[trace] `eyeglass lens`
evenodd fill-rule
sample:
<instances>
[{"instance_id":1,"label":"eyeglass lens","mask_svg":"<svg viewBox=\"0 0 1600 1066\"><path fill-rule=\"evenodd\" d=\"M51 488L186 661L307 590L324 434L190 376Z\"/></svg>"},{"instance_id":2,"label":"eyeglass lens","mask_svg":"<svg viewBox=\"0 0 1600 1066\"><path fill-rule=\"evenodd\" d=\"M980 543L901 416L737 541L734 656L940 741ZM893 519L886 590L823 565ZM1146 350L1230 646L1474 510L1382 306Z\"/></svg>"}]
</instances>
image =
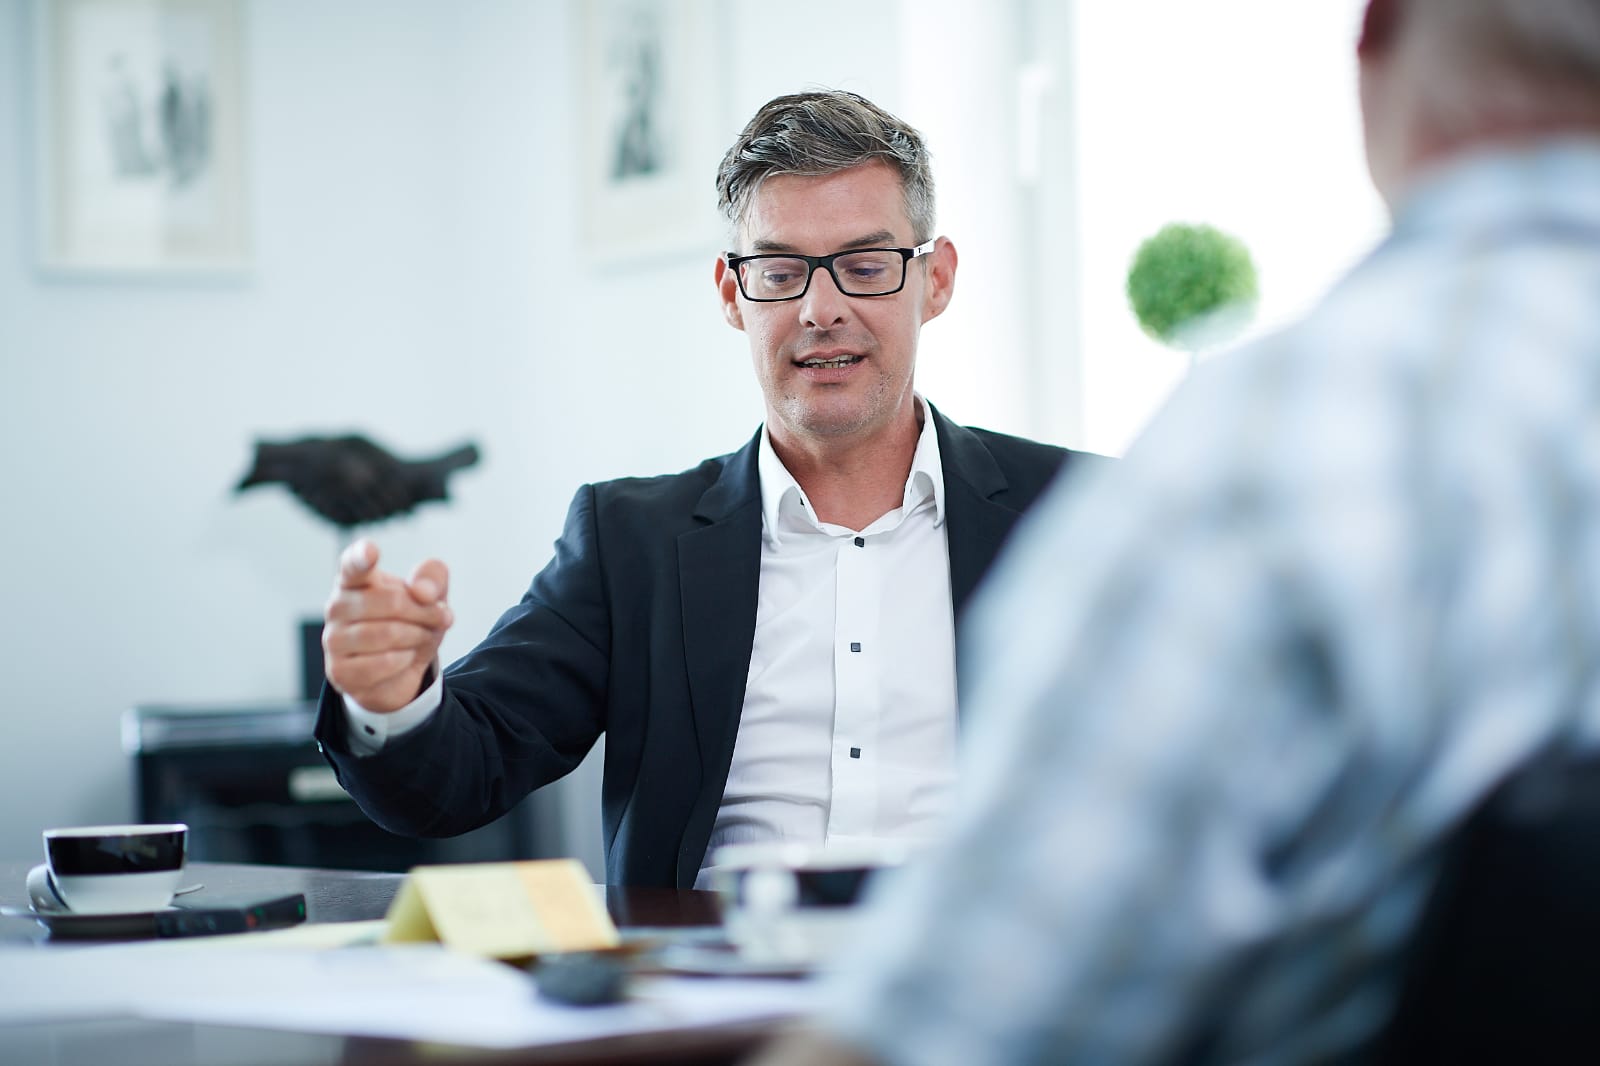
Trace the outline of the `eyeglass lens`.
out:
<instances>
[{"instance_id":1,"label":"eyeglass lens","mask_svg":"<svg viewBox=\"0 0 1600 1066\"><path fill-rule=\"evenodd\" d=\"M853 295L878 295L893 292L902 285L905 258L896 250L865 250L838 255L833 261L832 274L841 292ZM798 296L806 289L809 277L809 265L806 260L782 256L761 256L739 264L741 285L747 298L762 300L788 299Z\"/></svg>"}]
</instances>

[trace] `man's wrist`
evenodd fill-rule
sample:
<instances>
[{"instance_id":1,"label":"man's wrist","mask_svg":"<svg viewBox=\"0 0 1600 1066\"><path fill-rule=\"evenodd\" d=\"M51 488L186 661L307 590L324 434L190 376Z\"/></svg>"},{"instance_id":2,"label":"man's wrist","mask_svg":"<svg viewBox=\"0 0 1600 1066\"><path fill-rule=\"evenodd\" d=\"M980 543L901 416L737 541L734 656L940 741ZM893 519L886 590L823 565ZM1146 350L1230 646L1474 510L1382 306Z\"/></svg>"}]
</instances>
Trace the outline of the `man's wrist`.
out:
<instances>
[{"instance_id":1,"label":"man's wrist","mask_svg":"<svg viewBox=\"0 0 1600 1066\"><path fill-rule=\"evenodd\" d=\"M381 750L390 738L401 736L418 728L427 721L442 703L442 676L436 659L425 673L421 690L412 702L392 712L385 713L368 710L347 695L342 696L347 722L347 741L351 751L358 756L371 755Z\"/></svg>"}]
</instances>

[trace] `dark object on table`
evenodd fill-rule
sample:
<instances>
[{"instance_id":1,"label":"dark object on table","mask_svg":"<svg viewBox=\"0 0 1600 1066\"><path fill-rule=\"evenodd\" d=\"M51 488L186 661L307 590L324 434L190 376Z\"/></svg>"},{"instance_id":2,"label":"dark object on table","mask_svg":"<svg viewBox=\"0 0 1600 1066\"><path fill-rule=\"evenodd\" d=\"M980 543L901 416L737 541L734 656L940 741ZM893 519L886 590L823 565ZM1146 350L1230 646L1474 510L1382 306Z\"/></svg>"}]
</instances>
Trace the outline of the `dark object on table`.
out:
<instances>
[{"instance_id":1,"label":"dark object on table","mask_svg":"<svg viewBox=\"0 0 1600 1066\"><path fill-rule=\"evenodd\" d=\"M313 437L283 442L257 441L253 468L235 488L236 492L275 482L283 483L312 511L340 528L369 524L412 511L419 502L448 499L447 480L452 472L476 464L481 454L470 442L436 458L405 461L360 435Z\"/></svg>"},{"instance_id":2,"label":"dark object on table","mask_svg":"<svg viewBox=\"0 0 1600 1066\"><path fill-rule=\"evenodd\" d=\"M190 905L181 902L158 910L110 914L79 914L65 909L0 907L0 916L30 917L49 930L52 939L134 939L182 937L244 932L280 928L305 922L307 915L304 893L294 892L273 897L256 896L240 899L212 896L209 901Z\"/></svg>"},{"instance_id":3,"label":"dark object on table","mask_svg":"<svg viewBox=\"0 0 1600 1066\"><path fill-rule=\"evenodd\" d=\"M625 998L627 971L626 960L619 955L587 952L548 955L537 961L533 968L533 979L540 995L552 1001L573 1006L598 1006L621 1002Z\"/></svg>"},{"instance_id":4,"label":"dark object on table","mask_svg":"<svg viewBox=\"0 0 1600 1066\"><path fill-rule=\"evenodd\" d=\"M154 934L159 937L183 937L247 932L283 928L304 922L306 918L306 902L303 893L296 892L272 898L239 901L213 898L193 904L182 904L154 914Z\"/></svg>"}]
</instances>

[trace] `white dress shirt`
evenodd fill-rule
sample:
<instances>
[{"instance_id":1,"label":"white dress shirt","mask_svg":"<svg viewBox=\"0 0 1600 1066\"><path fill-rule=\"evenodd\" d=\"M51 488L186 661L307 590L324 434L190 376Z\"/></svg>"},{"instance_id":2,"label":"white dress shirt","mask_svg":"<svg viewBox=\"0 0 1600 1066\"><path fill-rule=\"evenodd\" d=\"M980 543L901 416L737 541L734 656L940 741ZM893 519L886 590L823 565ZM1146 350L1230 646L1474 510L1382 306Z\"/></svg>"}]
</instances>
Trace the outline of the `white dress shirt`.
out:
<instances>
[{"instance_id":1,"label":"white dress shirt","mask_svg":"<svg viewBox=\"0 0 1600 1066\"><path fill-rule=\"evenodd\" d=\"M944 513L944 486L936 430L919 396L923 425L900 506L859 532L817 520L801 488L778 458L763 430L758 460L763 512L758 608L745 699L725 790L697 885L704 887L716 848L724 844L789 841L811 844L887 842L914 845L930 839L943 813L954 777L956 726L954 627ZM422 725L442 704L442 675L411 703L393 714L371 713L346 696L349 746L355 755L375 755L388 740Z\"/></svg>"},{"instance_id":2,"label":"white dress shirt","mask_svg":"<svg viewBox=\"0 0 1600 1066\"><path fill-rule=\"evenodd\" d=\"M758 460L764 512L756 628L744 704L725 790L697 885L704 888L719 845L791 840L814 845L887 841L915 844L933 836L954 779L956 716L953 613L944 514L944 486L935 429L924 408L924 423L900 506L859 532L817 520L802 489L778 459L765 432L761 435Z\"/></svg>"}]
</instances>

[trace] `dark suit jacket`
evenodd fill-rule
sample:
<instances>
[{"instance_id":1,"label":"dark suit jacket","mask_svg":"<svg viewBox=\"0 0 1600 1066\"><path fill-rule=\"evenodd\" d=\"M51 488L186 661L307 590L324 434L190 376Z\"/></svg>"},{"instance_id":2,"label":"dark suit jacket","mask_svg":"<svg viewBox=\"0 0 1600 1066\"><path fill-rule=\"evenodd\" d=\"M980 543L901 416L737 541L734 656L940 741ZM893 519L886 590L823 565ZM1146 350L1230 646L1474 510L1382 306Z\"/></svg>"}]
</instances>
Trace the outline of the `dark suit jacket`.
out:
<instances>
[{"instance_id":1,"label":"dark suit jacket","mask_svg":"<svg viewBox=\"0 0 1600 1066\"><path fill-rule=\"evenodd\" d=\"M762 522L756 436L746 447L677 475L585 485L576 493L553 559L477 648L445 670L444 705L422 725L366 759L350 755L338 695L325 689L315 734L344 786L378 825L414 836L451 836L477 827L506 812L531 791L572 771L604 731L603 819L608 883L689 887L698 873L723 793L742 707L755 626ZM952 592L957 617L1016 520L1072 453L1015 437L957 426L933 410L943 467Z\"/></svg>"}]
</instances>

